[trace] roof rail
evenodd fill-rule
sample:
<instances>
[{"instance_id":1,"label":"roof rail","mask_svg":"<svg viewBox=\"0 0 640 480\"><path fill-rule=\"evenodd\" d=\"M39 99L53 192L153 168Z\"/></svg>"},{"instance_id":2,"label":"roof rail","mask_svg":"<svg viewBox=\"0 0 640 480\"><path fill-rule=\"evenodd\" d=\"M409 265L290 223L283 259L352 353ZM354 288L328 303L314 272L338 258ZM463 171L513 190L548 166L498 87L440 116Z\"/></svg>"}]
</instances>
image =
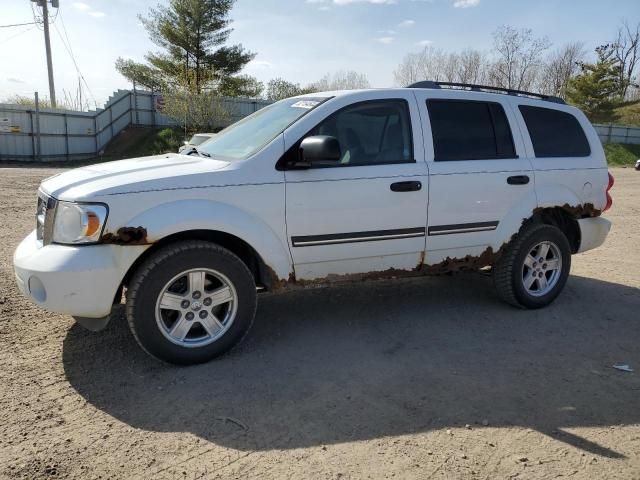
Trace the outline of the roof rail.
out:
<instances>
[{"instance_id":1,"label":"roof rail","mask_svg":"<svg viewBox=\"0 0 640 480\"><path fill-rule=\"evenodd\" d=\"M475 91L491 93L498 93L539 99L555 103L566 104L564 100L558 97L519 90L499 87L464 83L452 82L424 81L419 81L408 86L407 88L415 88L438 89L444 88Z\"/></svg>"}]
</instances>

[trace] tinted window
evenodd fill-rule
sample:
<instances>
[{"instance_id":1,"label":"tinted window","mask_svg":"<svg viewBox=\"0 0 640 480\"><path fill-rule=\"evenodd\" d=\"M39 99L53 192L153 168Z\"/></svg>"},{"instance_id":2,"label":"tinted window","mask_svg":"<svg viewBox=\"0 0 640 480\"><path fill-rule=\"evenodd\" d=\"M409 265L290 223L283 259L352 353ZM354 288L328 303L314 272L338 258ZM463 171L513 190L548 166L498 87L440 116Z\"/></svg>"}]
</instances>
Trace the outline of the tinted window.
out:
<instances>
[{"instance_id":1,"label":"tinted window","mask_svg":"<svg viewBox=\"0 0 640 480\"><path fill-rule=\"evenodd\" d=\"M489 102L431 99L427 101L434 145L435 160L440 161L512 158L516 157L511 131L504 110L500 104Z\"/></svg>"},{"instance_id":2,"label":"tinted window","mask_svg":"<svg viewBox=\"0 0 640 480\"><path fill-rule=\"evenodd\" d=\"M557 110L546 108L520 105L519 108L527 126L532 142L536 157L578 157L590 155L590 147L584 132L576 118L571 114Z\"/></svg>"},{"instance_id":3,"label":"tinted window","mask_svg":"<svg viewBox=\"0 0 640 480\"><path fill-rule=\"evenodd\" d=\"M410 118L407 102L403 100L382 100L358 103L345 108L331 115L310 132L307 136L314 135L329 135L337 138L340 144L342 156L339 166L367 165L414 162L412 147L412 140Z\"/></svg>"}]
</instances>

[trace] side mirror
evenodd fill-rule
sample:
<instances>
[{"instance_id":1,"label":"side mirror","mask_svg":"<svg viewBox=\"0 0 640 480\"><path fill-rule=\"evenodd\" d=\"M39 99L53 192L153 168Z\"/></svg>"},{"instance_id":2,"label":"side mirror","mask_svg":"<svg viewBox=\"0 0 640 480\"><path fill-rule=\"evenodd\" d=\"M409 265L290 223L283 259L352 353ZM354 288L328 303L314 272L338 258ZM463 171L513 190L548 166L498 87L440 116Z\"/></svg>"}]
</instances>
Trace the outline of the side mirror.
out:
<instances>
[{"instance_id":1,"label":"side mirror","mask_svg":"<svg viewBox=\"0 0 640 480\"><path fill-rule=\"evenodd\" d=\"M337 138L330 136L318 135L307 137L301 142L300 149L300 160L297 165L301 167L309 167L312 165L333 165L341 160L341 151L340 144Z\"/></svg>"}]
</instances>

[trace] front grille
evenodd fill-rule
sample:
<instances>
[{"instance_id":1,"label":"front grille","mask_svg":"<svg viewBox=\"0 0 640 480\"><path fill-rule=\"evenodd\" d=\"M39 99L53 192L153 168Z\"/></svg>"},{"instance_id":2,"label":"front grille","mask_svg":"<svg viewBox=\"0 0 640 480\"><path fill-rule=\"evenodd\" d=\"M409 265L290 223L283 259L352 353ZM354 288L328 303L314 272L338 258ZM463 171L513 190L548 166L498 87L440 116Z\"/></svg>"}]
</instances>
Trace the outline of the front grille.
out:
<instances>
[{"instance_id":1,"label":"front grille","mask_svg":"<svg viewBox=\"0 0 640 480\"><path fill-rule=\"evenodd\" d=\"M36 229L37 239L43 242L44 245L50 243L53 224L53 216L56 203L56 200L39 191L38 196L36 215Z\"/></svg>"}]
</instances>

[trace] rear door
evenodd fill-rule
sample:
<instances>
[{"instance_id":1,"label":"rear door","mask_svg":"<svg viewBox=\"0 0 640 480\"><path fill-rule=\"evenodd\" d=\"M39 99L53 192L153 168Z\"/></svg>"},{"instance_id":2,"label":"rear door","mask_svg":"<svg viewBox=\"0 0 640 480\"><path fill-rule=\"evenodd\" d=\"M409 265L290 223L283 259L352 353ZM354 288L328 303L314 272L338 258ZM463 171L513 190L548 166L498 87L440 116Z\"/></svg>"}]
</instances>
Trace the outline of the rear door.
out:
<instances>
[{"instance_id":1,"label":"rear door","mask_svg":"<svg viewBox=\"0 0 640 480\"><path fill-rule=\"evenodd\" d=\"M432 265L448 259L461 259L469 255L477 257L491 248L494 252L518 230L524 218L530 217L536 204L533 174L508 97L478 93L418 90L416 94L424 122L425 152L430 175L429 210L426 263Z\"/></svg>"}]
</instances>

